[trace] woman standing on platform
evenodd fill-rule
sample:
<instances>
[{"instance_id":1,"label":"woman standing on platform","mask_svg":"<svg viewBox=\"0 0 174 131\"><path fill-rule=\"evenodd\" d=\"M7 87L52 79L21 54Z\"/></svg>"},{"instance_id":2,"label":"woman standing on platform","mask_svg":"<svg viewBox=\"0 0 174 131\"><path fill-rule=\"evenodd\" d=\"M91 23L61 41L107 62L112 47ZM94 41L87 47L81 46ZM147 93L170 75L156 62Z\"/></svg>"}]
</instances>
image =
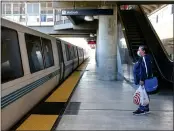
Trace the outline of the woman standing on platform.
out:
<instances>
[{"instance_id":1,"label":"woman standing on platform","mask_svg":"<svg viewBox=\"0 0 174 131\"><path fill-rule=\"evenodd\" d=\"M140 58L136 64L135 63L134 70L134 77L135 85L137 86L142 85L140 86L144 86L144 81L149 78L152 77L153 73L152 72L152 61L150 55L148 55L147 48L144 46L140 46L138 50L137 54ZM149 113L149 104L145 106L140 105L138 109L132 113L135 114L144 114ZM146 63L146 64L145 66L144 60ZM147 68L147 72L146 74L146 70ZM145 67L146 65L148 67ZM148 76L147 74L148 72Z\"/></svg>"}]
</instances>

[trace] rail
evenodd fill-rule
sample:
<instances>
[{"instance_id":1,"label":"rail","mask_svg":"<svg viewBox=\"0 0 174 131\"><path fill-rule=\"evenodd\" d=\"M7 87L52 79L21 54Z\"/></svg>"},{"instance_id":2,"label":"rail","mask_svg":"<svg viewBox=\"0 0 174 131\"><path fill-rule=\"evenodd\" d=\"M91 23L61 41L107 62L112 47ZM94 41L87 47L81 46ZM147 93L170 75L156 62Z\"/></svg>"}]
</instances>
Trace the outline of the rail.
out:
<instances>
[{"instance_id":1,"label":"rail","mask_svg":"<svg viewBox=\"0 0 174 131\"><path fill-rule=\"evenodd\" d=\"M65 24L70 23L72 22L68 19L65 20L55 21L55 25Z\"/></svg>"}]
</instances>

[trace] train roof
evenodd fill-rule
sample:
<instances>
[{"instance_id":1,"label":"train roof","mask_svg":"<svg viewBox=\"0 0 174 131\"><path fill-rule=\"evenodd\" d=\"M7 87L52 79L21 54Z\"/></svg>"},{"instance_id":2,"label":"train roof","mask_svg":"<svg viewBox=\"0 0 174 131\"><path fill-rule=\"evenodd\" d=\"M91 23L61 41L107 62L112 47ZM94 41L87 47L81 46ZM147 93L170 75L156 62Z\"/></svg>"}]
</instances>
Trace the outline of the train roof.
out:
<instances>
[{"instance_id":1,"label":"train roof","mask_svg":"<svg viewBox=\"0 0 174 131\"><path fill-rule=\"evenodd\" d=\"M77 45L74 45L70 43L55 37L49 35L42 32L38 31L26 26L19 24L4 18L1 18L1 26L4 26L8 28L11 27L11 28L16 30L20 32L27 33L34 35L35 34L37 36L41 36L45 38L53 39L62 41L63 43L73 45L71 46L75 46ZM82 47L77 46L80 48Z\"/></svg>"}]
</instances>

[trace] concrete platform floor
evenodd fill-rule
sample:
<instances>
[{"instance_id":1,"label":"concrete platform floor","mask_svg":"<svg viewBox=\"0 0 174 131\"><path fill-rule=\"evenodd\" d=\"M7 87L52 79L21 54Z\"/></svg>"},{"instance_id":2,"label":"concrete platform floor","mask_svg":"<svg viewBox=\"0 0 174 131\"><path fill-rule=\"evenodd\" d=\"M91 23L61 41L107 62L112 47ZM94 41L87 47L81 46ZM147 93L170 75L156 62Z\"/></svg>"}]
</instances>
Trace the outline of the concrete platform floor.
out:
<instances>
[{"instance_id":1,"label":"concrete platform floor","mask_svg":"<svg viewBox=\"0 0 174 131\"><path fill-rule=\"evenodd\" d=\"M102 81L97 78L98 77L96 71L94 57L89 63L87 67L86 71L80 81L74 93L56 130L173 130L173 97L172 93L164 94L157 94L149 96L151 97L150 107L151 113L149 114L138 116L133 115L132 112L138 107L132 103L132 99L133 93L134 95L135 90L131 84L124 81Z\"/></svg>"}]
</instances>

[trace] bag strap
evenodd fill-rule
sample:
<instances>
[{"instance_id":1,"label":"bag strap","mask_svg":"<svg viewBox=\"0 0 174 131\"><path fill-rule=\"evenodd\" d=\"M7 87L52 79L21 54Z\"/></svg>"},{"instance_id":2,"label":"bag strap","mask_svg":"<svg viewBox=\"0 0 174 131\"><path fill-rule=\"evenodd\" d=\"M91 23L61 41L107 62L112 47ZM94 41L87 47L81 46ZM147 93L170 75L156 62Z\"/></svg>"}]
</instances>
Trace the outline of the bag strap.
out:
<instances>
[{"instance_id":1,"label":"bag strap","mask_svg":"<svg viewBox=\"0 0 174 131\"><path fill-rule=\"evenodd\" d=\"M143 60L145 64L146 72L146 73L148 79L148 72L146 62L144 57L143 56Z\"/></svg>"}]
</instances>

